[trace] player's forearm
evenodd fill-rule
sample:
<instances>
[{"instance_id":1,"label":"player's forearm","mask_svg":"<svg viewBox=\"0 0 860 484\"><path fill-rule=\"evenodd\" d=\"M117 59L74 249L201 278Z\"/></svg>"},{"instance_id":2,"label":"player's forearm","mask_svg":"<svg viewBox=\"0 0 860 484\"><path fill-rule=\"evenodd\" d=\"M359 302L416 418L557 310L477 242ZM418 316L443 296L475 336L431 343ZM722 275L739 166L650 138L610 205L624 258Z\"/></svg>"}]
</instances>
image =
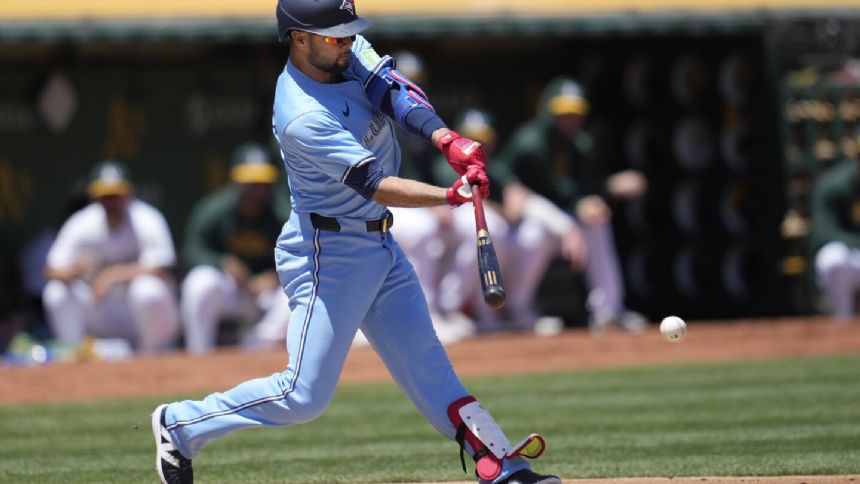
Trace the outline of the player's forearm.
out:
<instances>
[{"instance_id":1,"label":"player's forearm","mask_svg":"<svg viewBox=\"0 0 860 484\"><path fill-rule=\"evenodd\" d=\"M383 179L379 184L372 198L374 202L384 206L393 207L425 207L447 205L446 189L413 180L390 176Z\"/></svg>"},{"instance_id":2,"label":"player's forearm","mask_svg":"<svg viewBox=\"0 0 860 484\"><path fill-rule=\"evenodd\" d=\"M575 228L576 224L571 216L566 213L544 197L532 192L524 202L523 209L524 217L534 220L538 222L548 230L558 236L562 236Z\"/></svg>"},{"instance_id":3,"label":"player's forearm","mask_svg":"<svg viewBox=\"0 0 860 484\"><path fill-rule=\"evenodd\" d=\"M141 275L153 275L162 277L168 274L166 268L160 267L150 267L135 263L131 263L127 264L119 264L107 267L103 271L111 271L114 283L123 283L128 282Z\"/></svg>"},{"instance_id":4,"label":"player's forearm","mask_svg":"<svg viewBox=\"0 0 860 484\"><path fill-rule=\"evenodd\" d=\"M49 267L45 267L45 277L49 280L58 280L64 282L69 282L76 278L80 277L82 275L82 271L78 268L74 267L66 269L61 269Z\"/></svg>"}]
</instances>

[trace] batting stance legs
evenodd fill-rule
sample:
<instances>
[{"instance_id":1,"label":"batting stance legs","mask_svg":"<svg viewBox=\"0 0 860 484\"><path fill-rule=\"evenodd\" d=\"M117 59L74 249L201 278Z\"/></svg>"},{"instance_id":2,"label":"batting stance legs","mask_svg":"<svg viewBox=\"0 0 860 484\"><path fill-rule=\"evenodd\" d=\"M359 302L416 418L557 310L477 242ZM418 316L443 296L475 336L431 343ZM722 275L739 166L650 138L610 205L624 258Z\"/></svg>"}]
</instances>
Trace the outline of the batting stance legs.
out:
<instances>
[{"instance_id":1,"label":"batting stance legs","mask_svg":"<svg viewBox=\"0 0 860 484\"><path fill-rule=\"evenodd\" d=\"M484 449L505 439L486 411L470 398L456 375L433 329L421 288L411 266L391 235L381 236L379 232L368 232L362 220L354 224L341 218L341 232L315 230L306 216L294 213L279 239L276 254L278 270L293 307L287 342L290 362L285 372L246 382L224 393L215 393L200 401L186 401L169 404L164 415L165 425L176 448L186 458L193 458L209 442L238 429L255 426L274 426L301 423L317 417L329 404L355 333L360 327L383 360L398 384L433 426L448 438L461 440L485 470L486 482L499 481L529 465L514 453L497 457ZM495 430L476 432L464 423L474 419Z\"/></svg>"}]
</instances>

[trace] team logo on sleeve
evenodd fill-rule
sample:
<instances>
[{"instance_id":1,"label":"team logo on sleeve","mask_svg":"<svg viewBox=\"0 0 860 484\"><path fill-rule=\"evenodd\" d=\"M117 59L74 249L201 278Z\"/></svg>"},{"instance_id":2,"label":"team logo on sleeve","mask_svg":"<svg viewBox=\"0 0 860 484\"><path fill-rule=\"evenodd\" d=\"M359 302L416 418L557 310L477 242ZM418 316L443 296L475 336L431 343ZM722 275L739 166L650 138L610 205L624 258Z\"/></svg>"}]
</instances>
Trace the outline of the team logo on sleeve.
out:
<instances>
[{"instance_id":1,"label":"team logo on sleeve","mask_svg":"<svg viewBox=\"0 0 860 484\"><path fill-rule=\"evenodd\" d=\"M380 56L376 53L374 49L370 48L362 51L360 55L363 57L367 64L367 65L371 66L376 67L381 60Z\"/></svg>"},{"instance_id":2,"label":"team logo on sleeve","mask_svg":"<svg viewBox=\"0 0 860 484\"><path fill-rule=\"evenodd\" d=\"M350 14L355 15L355 9L354 0L343 0L341 7L340 5L340 10L347 10Z\"/></svg>"}]
</instances>

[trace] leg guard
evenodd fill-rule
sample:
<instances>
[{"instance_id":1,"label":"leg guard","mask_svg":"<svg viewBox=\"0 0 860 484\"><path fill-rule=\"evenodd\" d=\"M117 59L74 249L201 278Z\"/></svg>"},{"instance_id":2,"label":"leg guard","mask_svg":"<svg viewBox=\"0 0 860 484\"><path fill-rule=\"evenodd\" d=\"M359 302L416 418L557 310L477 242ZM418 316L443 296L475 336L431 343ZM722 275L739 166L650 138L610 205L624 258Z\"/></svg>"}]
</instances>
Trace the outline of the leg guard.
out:
<instances>
[{"instance_id":1,"label":"leg guard","mask_svg":"<svg viewBox=\"0 0 860 484\"><path fill-rule=\"evenodd\" d=\"M480 479L492 481L500 475L503 465L503 460L519 456L535 459L542 454L545 448L545 441L537 434L533 434L521 441L515 446L511 446L506 436L487 410L482 407L473 396L467 396L452 403L448 409L448 417L457 430L456 440L460 446L460 459L465 473L466 471L465 459L463 453L467 442L474 452L473 457L476 463L476 473Z\"/></svg>"}]
</instances>

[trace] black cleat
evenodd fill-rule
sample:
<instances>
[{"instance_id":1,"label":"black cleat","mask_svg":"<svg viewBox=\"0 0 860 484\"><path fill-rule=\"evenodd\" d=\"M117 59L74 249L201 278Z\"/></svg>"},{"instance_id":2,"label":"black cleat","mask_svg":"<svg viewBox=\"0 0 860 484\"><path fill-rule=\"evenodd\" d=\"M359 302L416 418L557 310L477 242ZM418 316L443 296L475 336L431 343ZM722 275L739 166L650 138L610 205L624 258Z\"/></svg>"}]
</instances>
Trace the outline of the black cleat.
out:
<instances>
[{"instance_id":1,"label":"black cleat","mask_svg":"<svg viewBox=\"0 0 860 484\"><path fill-rule=\"evenodd\" d=\"M551 475L541 475L536 473L529 469L523 469L514 473L504 480L497 484L563 484L559 477Z\"/></svg>"},{"instance_id":2,"label":"black cleat","mask_svg":"<svg viewBox=\"0 0 860 484\"><path fill-rule=\"evenodd\" d=\"M193 476L192 461L184 457L176 448L168 431L165 426L164 416L167 404L160 404L151 415L151 423L156 445L156 456L155 469L162 484L193 484Z\"/></svg>"}]
</instances>

